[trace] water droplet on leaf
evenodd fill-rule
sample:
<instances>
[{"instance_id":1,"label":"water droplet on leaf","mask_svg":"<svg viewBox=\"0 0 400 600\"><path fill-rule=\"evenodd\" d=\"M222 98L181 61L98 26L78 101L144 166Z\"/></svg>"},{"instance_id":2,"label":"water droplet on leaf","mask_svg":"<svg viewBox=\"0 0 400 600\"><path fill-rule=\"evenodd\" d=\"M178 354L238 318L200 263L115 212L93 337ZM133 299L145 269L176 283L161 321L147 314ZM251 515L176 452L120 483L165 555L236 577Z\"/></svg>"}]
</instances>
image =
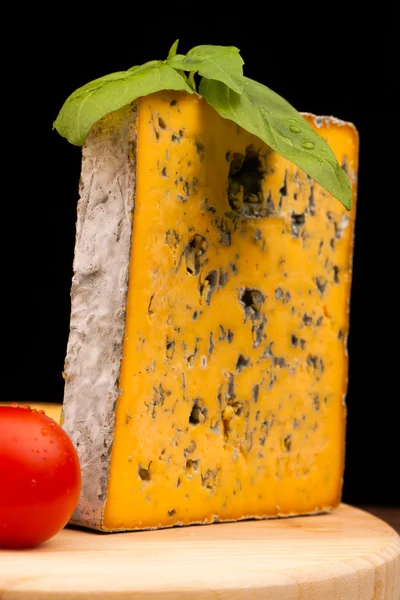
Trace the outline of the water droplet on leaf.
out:
<instances>
[{"instance_id":1,"label":"water droplet on leaf","mask_svg":"<svg viewBox=\"0 0 400 600\"><path fill-rule=\"evenodd\" d=\"M280 134L281 139L285 141L288 144L292 146L293 146L293 141L289 138L285 136L281 135Z\"/></svg>"},{"instance_id":2,"label":"water droplet on leaf","mask_svg":"<svg viewBox=\"0 0 400 600\"><path fill-rule=\"evenodd\" d=\"M296 125L290 125L290 131L294 133L300 133L301 131L301 129Z\"/></svg>"},{"instance_id":3,"label":"water droplet on leaf","mask_svg":"<svg viewBox=\"0 0 400 600\"><path fill-rule=\"evenodd\" d=\"M303 148L304 148L308 150L312 150L314 147L315 146L313 142L309 141L306 141L302 143Z\"/></svg>"}]
</instances>

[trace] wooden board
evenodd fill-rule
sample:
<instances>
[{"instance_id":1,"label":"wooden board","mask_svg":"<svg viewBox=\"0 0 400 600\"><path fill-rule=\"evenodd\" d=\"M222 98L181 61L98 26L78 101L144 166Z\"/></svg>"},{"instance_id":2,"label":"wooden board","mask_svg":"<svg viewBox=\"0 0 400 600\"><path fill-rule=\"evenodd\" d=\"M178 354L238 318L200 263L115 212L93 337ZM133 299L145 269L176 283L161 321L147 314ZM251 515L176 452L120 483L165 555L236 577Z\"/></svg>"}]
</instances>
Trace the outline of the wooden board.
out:
<instances>
[{"instance_id":1,"label":"wooden board","mask_svg":"<svg viewBox=\"0 0 400 600\"><path fill-rule=\"evenodd\" d=\"M37 410L44 410L46 415L54 419L58 424L60 421L61 411L62 405L55 403L42 403L18 402L17 404L21 406L28 405L32 408L34 408ZM6 406L11 404L11 402L0 401L0 406L4 405Z\"/></svg>"},{"instance_id":2,"label":"wooden board","mask_svg":"<svg viewBox=\"0 0 400 600\"><path fill-rule=\"evenodd\" d=\"M250 599L279 600L400 600L400 538L390 526L366 512L343 505L331 514L326 515L179 528L147 532L104 534L67 528L41 547L27 551L0 551L0 600L73 599L126 599L130 598L172 600L194 599L233 600Z\"/></svg>"}]
</instances>

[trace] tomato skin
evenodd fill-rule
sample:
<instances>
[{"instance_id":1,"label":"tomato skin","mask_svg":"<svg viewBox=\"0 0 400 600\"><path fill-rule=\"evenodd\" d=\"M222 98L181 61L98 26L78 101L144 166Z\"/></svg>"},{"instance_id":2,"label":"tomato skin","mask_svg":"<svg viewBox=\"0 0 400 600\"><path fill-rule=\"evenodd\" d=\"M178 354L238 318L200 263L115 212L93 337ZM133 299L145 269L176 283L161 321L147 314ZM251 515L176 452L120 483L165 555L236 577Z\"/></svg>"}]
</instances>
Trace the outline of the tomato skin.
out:
<instances>
[{"instance_id":1,"label":"tomato skin","mask_svg":"<svg viewBox=\"0 0 400 600\"><path fill-rule=\"evenodd\" d=\"M71 440L59 424L41 412L16 406L0 406L0 548L27 548L36 546L51 538L66 525L78 502L81 485L81 474L78 456Z\"/></svg>"}]
</instances>

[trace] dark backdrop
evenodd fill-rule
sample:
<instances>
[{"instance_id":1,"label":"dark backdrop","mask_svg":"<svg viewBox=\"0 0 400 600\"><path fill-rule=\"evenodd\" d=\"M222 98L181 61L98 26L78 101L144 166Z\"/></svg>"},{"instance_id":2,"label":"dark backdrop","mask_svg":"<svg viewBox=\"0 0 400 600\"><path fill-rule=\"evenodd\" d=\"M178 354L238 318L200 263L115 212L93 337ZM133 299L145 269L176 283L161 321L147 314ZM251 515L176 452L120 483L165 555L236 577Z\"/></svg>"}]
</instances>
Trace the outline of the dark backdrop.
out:
<instances>
[{"instance_id":1,"label":"dark backdrop","mask_svg":"<svg viewBox=\"0 0 400 600\"><path fill-rule=\"evenodd\" d=\"M3 56L4 68L2 125L3 141L3 214L2 225L3 259L2 312L3 322L0 400L24 402L62 402L63 389L62 371L68 333L75 220L80 165L80 149L69 144L52 129L52 123L65 99L73 90L96 77L156 58L164 58L172 42L179 37L181 53L198 44L236 45L241 49L247 75L262 82L289 100L298 110L335 116L355 123L360 133L359 203L357 213L349 346L350 374L348 397L347 462L343 500L350 503L400 504L398 433L398 313L396 283L398 277L397 258L399 175L397 140L400 120L395 113L398 69L393 53L397 44L389 15L384 23L378 14L351 17L341 6L328 15L320 11L313 19L311 12L283 6L281 11L259 13L256 5L225 8L226 16L217 19L211 12L191 17L192 5L181 11L177 6L152 7L147 15L113 6L94 9L90 19L83 21L80 13L54 15L23 12L10 20L10 42Z\"/></svg>"}]
</instances>

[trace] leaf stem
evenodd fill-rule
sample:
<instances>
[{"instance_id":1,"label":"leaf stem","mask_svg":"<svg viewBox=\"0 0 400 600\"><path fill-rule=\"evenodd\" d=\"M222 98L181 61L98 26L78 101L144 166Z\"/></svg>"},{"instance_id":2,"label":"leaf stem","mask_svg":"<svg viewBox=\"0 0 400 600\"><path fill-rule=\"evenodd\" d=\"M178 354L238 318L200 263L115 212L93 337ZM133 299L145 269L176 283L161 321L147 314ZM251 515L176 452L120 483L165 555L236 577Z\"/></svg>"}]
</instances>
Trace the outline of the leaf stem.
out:
<instances>
[{"instance_id":1,"label":"leaf stem","mask_svg":"<svg viewBox=\"0 0 400 600\"><path fill-rule=\"evenodd\" d=\"M195 72L193 71L194 72L190 72L188 78L188 82L189 84L195 92L197 92L196 87L195 76Z\"/></svg>"}]
</instances>

